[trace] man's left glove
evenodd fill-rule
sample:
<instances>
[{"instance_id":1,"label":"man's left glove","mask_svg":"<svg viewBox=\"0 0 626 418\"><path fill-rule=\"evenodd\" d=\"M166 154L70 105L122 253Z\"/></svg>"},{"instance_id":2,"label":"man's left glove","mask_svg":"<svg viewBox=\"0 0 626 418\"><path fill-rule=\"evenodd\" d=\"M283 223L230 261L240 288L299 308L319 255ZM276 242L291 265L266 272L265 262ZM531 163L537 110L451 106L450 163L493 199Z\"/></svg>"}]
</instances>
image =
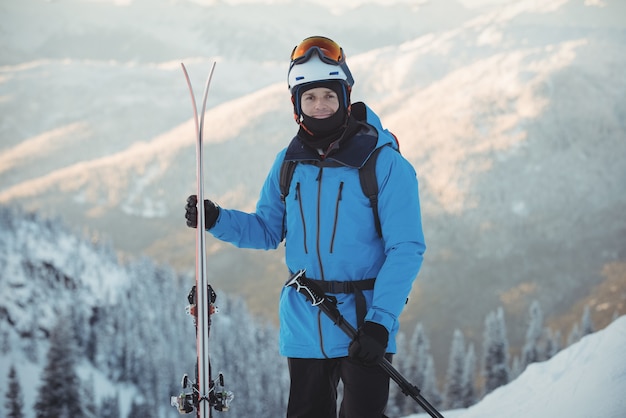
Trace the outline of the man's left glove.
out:
<instances>
[{"instance_id":1,"label":"man's left glove","mask_svg":"<svg viewBox=\"0 0 626 418\"><path fill-rule=\"evenodd\" d=\"M373 365L377 364L382 360L387 348L389 333L385 327L377 323L366 321L359 329L356 336L351 343L349 347L349 357L353 359L357 360L366 365Z\"/></svg>"},{"instance_id":2,"label":"man's left glove","mask_svg":"<svg viewBox=\"0 0 626 418\"><path fill-rule=\"evenodd\" d=\"M186 225L192 228L197 228L198 219L197 202L197 195L192 195L188 197L185 210ZM205 220L205 226L207 230L213 227L219 215L219 208L211 201L206 199L204 200Z\"/></svg>"}]
</instances>

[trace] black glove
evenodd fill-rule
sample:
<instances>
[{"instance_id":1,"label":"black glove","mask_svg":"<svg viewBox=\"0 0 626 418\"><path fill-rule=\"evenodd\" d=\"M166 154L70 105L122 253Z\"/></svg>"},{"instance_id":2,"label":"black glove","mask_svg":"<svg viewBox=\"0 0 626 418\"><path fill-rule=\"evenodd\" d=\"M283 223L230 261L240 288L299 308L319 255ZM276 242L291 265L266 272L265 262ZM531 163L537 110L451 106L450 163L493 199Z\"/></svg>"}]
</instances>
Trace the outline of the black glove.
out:
<instances>
[{"instance_id":1,"label":"black glove","mask_svg":"<svg viewBox=\"0 0 626 418\"><path fill-rule=\"evenodd\" d=\"M388 342L389 333L385 327L377 323L366 321L359 329L356 336L351 343L349 347L349 357L353 359L357 360L366 365L374 365L379 363L385 354Z\"/></svg>"},{"instance_id":2,"label":"black glove","mask_svg":"<svg viewBox=\"0 0 626 418\"><path fill-rule=\"evenodd\" d=\"M197 195L192 195L187 198L187 203L185 207L186 212L185 213L186 223L188 227L197 228L198 221L197 200ZM205 220L205 226L207 230L213 227L219 215L219 208L211 201L206 199L204 200Z\"/></svg>"}]
</instances>

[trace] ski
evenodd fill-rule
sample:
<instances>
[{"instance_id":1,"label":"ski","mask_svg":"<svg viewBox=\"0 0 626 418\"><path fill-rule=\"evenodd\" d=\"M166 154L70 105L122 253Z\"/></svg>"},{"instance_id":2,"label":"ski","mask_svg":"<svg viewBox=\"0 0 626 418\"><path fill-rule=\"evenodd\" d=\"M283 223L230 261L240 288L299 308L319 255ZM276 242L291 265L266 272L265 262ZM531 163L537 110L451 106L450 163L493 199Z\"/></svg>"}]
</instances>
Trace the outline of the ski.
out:
<instances>
[{"instance_id":1,"label":"ski","mask_svg":"<svg viewBox=\"0 0 626 418\"><path fill-rule=\"evenodd\" d=\"M208 283L207 276L206 259L205 214L203 206L204 198L203 171L203 144L204 122L208 94L216 63L214 62L210 70L204 89L201 105L201 112L199 116L192 84L187 70L183 62L181 65L191 97L196 134L196 172L197 182L198 220L196 232L196 285L192 287L188 297L189 304L187 310L194 320L196 331L197 364L195 381L191 381L186 373L182 379L181 384L183 391L180 395L171 397L171 405L177 408L181 414L186 414L196 411L197 418L211 418L211 408L220 411L227 411L233 398L232 392L224 390L224 376L219 372L217 379L212 380L209 350L209 339L211 324L211 316L215 311L214 303L216 298L216 294Z\"/></svg>"}]
</instances>

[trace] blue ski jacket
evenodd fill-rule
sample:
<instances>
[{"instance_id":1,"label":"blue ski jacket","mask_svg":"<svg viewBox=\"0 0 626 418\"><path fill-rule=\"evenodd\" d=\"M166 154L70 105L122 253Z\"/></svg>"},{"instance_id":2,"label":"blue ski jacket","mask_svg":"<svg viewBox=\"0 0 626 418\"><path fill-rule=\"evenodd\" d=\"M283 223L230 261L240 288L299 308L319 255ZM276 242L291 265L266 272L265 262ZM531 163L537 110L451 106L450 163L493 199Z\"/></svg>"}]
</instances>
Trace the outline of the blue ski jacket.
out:
<instances>
[{"instance_id":1,"label":"blue ski jacket","mask_svg":"<svg viewBox=\"0 0 626 418\"><path fill-rule=\"evenodd\" d=\"M389 332L388 353L396 353L395 337L399 327L398 318L405 305L414 280L420 269L426 247L422 229L417 177L413 167L398 151L395 137L381 125L379 118L366 105L360 103L366 115L359 132L326 157L325 162L333 162L332 166L315 164L323 157L303 144L298 136L278 154L265 181L254 213L222 208L215 224L209 231L217 238L242 248L275 249L285 239L286 263L291 273L305 268L307 278L329 281L358 281L375 277L373 289L363 291L366 302L366 320L383 325ZM298 358L333 358L347 356L350 340L343 331L292 287L284 287L280 296L279 311L280 324L279 341L281 355ZM382 237L377 233L370 203L362 190L357 169L363 165L375 149L383 146L376 162L376 176L379 187L378 206ZM354 293L335 293L340 313L357 329L357 322ZM290 185L289 193L283 204L279 182L281 165L285 159L298 161Z\"/></svg>"}]
</instances>

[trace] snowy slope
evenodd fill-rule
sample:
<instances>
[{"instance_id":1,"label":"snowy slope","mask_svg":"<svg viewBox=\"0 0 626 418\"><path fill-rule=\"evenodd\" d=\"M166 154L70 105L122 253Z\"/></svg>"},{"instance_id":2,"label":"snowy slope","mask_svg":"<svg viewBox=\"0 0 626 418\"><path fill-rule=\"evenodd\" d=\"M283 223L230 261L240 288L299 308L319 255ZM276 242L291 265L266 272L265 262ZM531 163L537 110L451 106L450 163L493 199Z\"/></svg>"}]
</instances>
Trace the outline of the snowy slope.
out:
<instances>
[{"instance_id":1,"label":"snowy slope","mask_svg":"<svg viewBox=\"0 0 626 418\"><path fill-rule=\"evenodd\" d=\"M585 337L577 343L564 350L546 362L532 364L513 382L494 391L477 404L465 410L457 410L444 413L445 418L480 418L495 417L518 418L597 418L623 418L626 406L626 359L623 354L626 343L626 316L621 316L605 329ZM426 414L416 414L409 418L426 418Z\"/></svg>"}]
</instances>

